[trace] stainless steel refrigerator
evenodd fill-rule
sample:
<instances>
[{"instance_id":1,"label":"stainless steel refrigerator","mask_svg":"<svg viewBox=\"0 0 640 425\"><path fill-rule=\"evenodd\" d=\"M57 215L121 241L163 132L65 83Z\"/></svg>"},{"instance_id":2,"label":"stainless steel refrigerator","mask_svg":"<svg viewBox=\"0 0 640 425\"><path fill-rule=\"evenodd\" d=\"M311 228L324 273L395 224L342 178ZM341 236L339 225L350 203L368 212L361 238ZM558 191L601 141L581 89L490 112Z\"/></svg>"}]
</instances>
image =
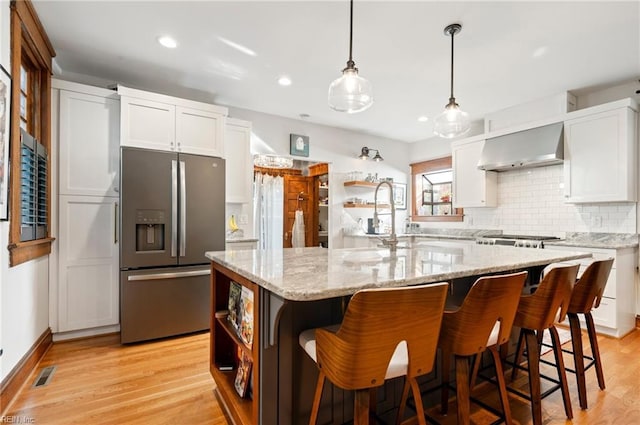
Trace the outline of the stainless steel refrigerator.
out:
<instances>
[{"instance_id":1,"label":"stainless steel refrigerator","mask_svg":"<svg viewBox=\"0 0 640 425\"><path fill-rule=\"evenodd\" d=\"M209 329L210 267L204 251L224 250L225 240L224 220L225 206L225 162L220 158L124 147L121 151L121 167L120 286L121 304L120 311L121 343L129 343Z\"/></svg>"}]
</instances>

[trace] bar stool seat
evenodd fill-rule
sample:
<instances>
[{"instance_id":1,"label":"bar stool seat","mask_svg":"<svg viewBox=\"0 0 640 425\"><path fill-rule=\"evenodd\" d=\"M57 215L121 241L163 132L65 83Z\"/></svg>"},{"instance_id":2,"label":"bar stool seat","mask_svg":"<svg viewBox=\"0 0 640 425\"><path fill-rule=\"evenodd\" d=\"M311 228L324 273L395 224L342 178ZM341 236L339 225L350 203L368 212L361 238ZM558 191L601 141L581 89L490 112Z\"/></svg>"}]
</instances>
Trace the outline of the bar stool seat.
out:
<instances>
[{"instance_id":1,"label":"bar stool seat","mask_svg":"<svg viewBox=\"0 0 640 425\"><path fill-rule=\"evenodd\" d=\"M505 423L512 424L511 415L501 361L498 351L498 347L508 342L523 286L527 276L527 272L483 277L474 283L459 309L452 311L445 311L439 343L442 353L441 413L446 414L448 410L448 400L450 365L451 356L455 357L457 411L458 424L470 424L470 396L469 361L474 357L480 356L485 350L489 350L494 361ZM479 362L475 362L472 383L475 379Z\"/></svg>"},{"instance_id":2,"label":"bar stool seat","mask_svg":"<svg viewBox=\"0 0 640 425\"><path fill-rule=\"evenodd\" d=\"M533 421L534 425L542 425L541 389L539 365L540 361L540 344L544 330L550 330L558 377L559 388L561 389L566 416L570 419L573 417L565 370L558 333L554 325L556 318L560 321L564 320L568 309L573 286L580 265L554 267L546 273L534 294L522 296L514 322L514 326L521 328L511 379L515 379L521 357L524 350L523 339L526 343L529 378L529 396L511 388L508 389L531 401Z\"/></svg>"},{"instance_id":3,"label":"bar stool seat","mask_svg":"<svg viewBox=\"0 0 640 425\"><path fill-rule=\"evenodd\" d=\"M448 283L439 283L397 288L366 289L358 292L351 298L341 324L330 327L306 330L299 335L299 343L312 360L316 361L319 373L309 423L316 424L325 378L342 389L355 390L354 405L354 425L369 424L371 390L383 385L386 379L402 376L406 376L396 422L400 423L404 415L404 409L410 388L416 403L418 424L426 425L426 418L416 377L432 372L447 292Z\"/></svg>"}]
</instances>

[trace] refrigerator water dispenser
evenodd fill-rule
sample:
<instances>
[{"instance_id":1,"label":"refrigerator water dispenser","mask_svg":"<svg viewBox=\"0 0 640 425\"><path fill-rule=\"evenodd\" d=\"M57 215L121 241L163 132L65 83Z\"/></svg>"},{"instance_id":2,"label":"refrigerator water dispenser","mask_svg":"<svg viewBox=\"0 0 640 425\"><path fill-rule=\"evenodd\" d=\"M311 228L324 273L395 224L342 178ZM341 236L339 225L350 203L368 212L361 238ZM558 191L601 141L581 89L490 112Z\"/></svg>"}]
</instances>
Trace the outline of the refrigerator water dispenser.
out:
<instances>
[{"instance_id":1,"label":"refrigerator water dispenser","mask_svg":"<svg viewBox=\"0 0 640 425\"><path fill-rule=\"evenodd\" d=\"M136 210L136 252L164 251L165 247L165 215L163 210Z\"/></svg>"}]
</instances>

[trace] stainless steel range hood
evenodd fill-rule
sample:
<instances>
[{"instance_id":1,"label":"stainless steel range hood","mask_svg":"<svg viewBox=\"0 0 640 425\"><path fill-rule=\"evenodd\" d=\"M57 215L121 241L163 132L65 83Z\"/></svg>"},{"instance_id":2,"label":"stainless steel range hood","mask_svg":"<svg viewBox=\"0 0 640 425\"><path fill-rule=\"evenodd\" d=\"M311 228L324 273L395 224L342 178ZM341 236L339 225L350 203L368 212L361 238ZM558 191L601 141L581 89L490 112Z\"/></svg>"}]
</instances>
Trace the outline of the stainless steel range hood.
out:
<instances>
[{"instance_id":1,"label":"stainless steel range hood","mask_svg":"<svg viewBox=\"0 0 640 425\"><path fill-rule=\"evenodd\" d=\"M487 139L484 146L479 163L477 167L484 170L503 171L519 168L534 167L563 163L563 123L560 122L544 126Z\"/></svg>"}]
</instances>

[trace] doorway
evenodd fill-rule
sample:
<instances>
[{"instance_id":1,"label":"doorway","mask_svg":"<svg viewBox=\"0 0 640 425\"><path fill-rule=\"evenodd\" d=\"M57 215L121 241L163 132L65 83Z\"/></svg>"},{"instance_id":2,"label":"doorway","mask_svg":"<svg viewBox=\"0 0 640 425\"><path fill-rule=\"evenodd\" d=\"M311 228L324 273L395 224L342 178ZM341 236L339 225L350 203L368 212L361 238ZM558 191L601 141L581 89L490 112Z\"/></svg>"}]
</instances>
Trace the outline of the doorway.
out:
<instances>
[{"instance_id":1,"label":"doorway","mask_svg":"<svg viewBox=\"0 0 640 425\"><path fill-rule=\"evenodd\" d=\"M269 176L282 179L282 214L272 211L268 216L256 209L256 234L273 240L278 239L277 235L265 235L265 231L275 232L281 230L282 248L290 248L296 246L312 247L319 246L328 248L329 206L328 164L297 160L293 160L293 165L289 168L274 168L254 166L254 181L256 185L263 180L264 176ZM260 248L276 248L273 243L268 246L259 241ZM264 199L254 200L255 206L269 201Z\"/></svg>"}]
</instances>

